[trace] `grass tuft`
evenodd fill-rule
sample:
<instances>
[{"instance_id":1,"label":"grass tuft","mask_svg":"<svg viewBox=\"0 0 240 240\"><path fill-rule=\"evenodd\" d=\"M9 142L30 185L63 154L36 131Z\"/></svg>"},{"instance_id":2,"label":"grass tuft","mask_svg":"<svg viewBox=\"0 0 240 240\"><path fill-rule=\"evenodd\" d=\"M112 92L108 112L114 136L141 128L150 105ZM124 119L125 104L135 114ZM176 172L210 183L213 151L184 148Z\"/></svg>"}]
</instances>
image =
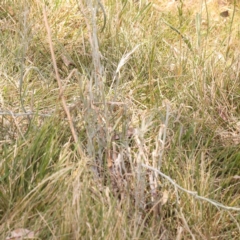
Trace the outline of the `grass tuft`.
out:
<instances>
[{"instance_id":1,"label":"grass tuft","mask_svg":"<svg viewBox=\"0 0 240 240\"><path fill-rule=\"evenodd\" d=\"M240 232L240 197L239 186L240 172L239 67L239 5L238 1L139 1L115 1L111 0L93 1L59 1L53 0L46 3L38 1L20 1L18 5L10 0L2 3L0 10L1 45L0 86L0 239L12 239L17 230L22 234L27 229L33 232L35 239L238 239Z\"/></svg>"}]
</instances>

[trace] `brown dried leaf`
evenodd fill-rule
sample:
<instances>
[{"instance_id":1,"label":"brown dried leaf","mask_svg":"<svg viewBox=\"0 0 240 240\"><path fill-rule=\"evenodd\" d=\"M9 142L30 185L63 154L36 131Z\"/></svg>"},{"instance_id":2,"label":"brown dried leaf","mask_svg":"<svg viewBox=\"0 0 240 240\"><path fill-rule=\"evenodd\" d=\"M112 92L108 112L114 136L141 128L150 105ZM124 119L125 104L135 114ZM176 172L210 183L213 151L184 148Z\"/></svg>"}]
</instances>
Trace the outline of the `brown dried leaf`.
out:
<instances>
[{"instance_id":1,"label":"brown dried leaf","mask_svg":"<svg viewBox=\"0 0 240 240\"><path fill-rule=\"evenodd\" d=\"M162 193L161 204L162 205L163 205L167 203L169 195L167 190L166 190Z\"/></svg>"},{"instance_id":2,"label":"brown dried leaf","mask_svg":"<svg viewBox=\"0 0 240 240\"><path fill-rule=\"evenodd\" d=\"M108 150L107 159L107 164L108 168L111 168L113 165L112 152L111 150Z\"/></svg>"},{"instance_id":3,"label":"brown dried leaf","mask_svg":"<svg viewBox=\"0 0 240 240\"><path fill-rule=\"evenodd\" d=\"M20 228L13 230L10 234L10 236L5 239L7 240L16 240L31 239L35 238L34 233L34 232L24 228Z\"/></svg>"},{"instance_id":4,"label":"brown dried leaf","mask_svg":"<svg viewBox=\"0 0 240 240\"><path fill-rule=\"evenodd\" d=\"M240 179L240 176L236 175L232 177L234 178L232 179Z\"/></svg>"},{"instance_id":5,"label":"brown dried leaf","mask_svg":"<svg viewBox=\"0 0 240 240\"><path fill-rule=\"evenodd\" d=\"M227 10L222 12L221 11L220 16L225 18L229 16L229 11Z\"/></svg>"}]
</instances>

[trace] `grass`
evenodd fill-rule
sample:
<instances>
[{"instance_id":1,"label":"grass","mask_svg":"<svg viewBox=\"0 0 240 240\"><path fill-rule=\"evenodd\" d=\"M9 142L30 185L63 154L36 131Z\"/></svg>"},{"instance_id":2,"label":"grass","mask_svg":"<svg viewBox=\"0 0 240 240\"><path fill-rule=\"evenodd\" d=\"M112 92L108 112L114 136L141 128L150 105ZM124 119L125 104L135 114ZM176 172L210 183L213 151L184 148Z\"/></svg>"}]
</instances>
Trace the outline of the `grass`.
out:
<instances>
[{"instance_id":1,"label":"grass","mask_svg":"<svg viewBox=\"0 0 240 240\"><path fill-rule=\"evenodd\" d=\"M216 1L200 1L196 4L190 1L101 1L107 18L105 28L103 9L95 1L50 1L45 5L39 1L20 1L17 7L14 1L4 1L0 8L1 45L0 82L0 114L1 119L0 140L0 239L7 239L11 232L22 227L34 232L34 239L238 239L240 231L240 194L239 189L240 167L239 72L240 68L239 55L239 4L218 5ZM228 9L229 17L221 17L220 12Z\"/></svg>"}]
</instances>

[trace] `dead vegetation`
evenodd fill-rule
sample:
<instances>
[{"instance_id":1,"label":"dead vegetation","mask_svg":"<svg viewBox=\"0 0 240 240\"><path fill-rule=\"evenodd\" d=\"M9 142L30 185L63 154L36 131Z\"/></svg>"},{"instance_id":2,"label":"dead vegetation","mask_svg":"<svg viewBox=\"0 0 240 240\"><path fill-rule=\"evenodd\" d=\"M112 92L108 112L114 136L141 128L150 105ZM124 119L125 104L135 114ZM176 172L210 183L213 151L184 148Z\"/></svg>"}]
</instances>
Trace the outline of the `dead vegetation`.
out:
<instances>
[{"instance_id":1,"label":"dead vegetation","mask_svg":"<svg viewBox=\"0 0 240 240\"><path fill-rule=\"evenodd\" d=\"M0 10L1 45L0 84L0 157L0 239L238 239L240 231L239 222L240 201L239 184L240 175L239 80L239 4L211 1L101 1L48 1L47 5L40 1L22 1L16 6L15 1L3 1Z\"/></svg>"}]
</instances>

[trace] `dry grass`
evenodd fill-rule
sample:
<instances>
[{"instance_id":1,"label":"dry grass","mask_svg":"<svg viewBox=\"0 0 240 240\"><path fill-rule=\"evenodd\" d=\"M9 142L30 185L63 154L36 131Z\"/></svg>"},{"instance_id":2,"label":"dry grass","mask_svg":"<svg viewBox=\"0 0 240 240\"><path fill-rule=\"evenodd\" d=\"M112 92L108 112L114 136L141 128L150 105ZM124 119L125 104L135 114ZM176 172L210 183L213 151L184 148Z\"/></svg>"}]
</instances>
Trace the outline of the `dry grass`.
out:
<instances>
[{"instance_id":1,"label":"dry grass","mask_svg":"<svg viewBox=\"0 0 240 240\"><path fill-rule=\"evenodd\" d=\"M49 1L44 7L42 1L19 1L17 7L14 1L3 1L0 7L1 48L0 79L0 114L1 119L0 148L0 239L6 239L10 232L20 228L28 229L34 232L35 239L238 239L240 231L240 194L239 190L240 166L239 72L240 68L239 35L239 4L224 4L217 1L120 1L102 0L103 8L95 1ZM228 11L228 17L220 16L222 11ZM104 14L108 19L104 28Z\"/></svg>"}]
</instances>

